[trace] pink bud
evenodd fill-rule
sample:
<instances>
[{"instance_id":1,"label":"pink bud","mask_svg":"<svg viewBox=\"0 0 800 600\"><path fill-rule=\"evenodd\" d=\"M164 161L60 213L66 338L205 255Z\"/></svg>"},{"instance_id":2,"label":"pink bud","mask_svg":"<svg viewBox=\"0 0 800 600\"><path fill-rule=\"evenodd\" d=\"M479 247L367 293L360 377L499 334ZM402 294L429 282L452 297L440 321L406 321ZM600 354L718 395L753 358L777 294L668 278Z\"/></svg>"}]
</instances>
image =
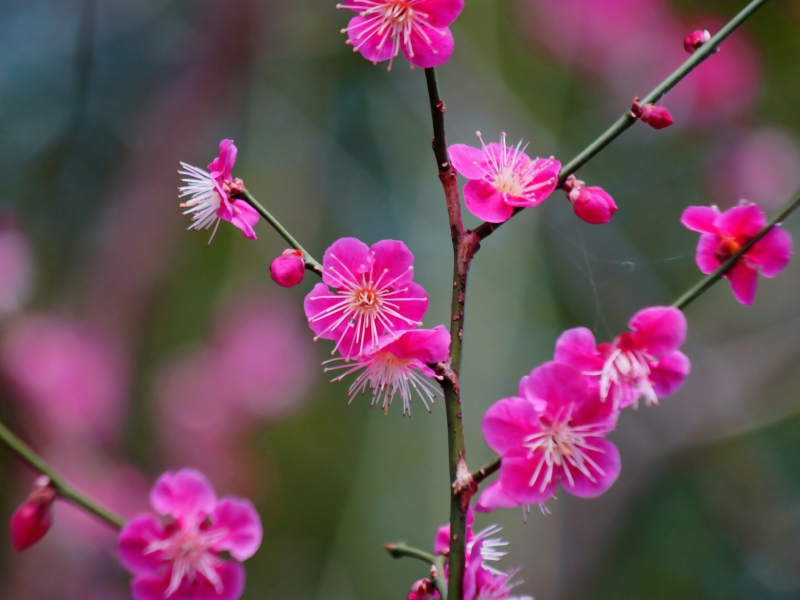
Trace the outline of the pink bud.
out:
<instances>
[{"instance_id":1,"label":"pink bud","mask_svg":"<svg viewBox=\"0 0 800 600\"><path fill-rule=\"evenodd\" d=\"M413 584L410 592L407 597L407 600L431 600L436 594L436 590L431 580L426 578L417 581Z\"/></svg>"},{"instance_id":2,"label":"pink bud","mask_svg":"<svg viewBox=\"0 0 800 600\"><path fill-rule=\"evenodd\" d=\"M35 544L43 538L52 525L52 514L51 507L56 497L56 492L47 477L40 477L36 483L36 487L29 497L12 515L10 526L10 532L13 546L16 551L20 552Z\"/></svg>"},{"instance_id":3,"label":"pink bud","mask_svg":"<svg viewBox=\"0 0 800 600\"><path fill-rule=\"evenodd\" d=\"M687 53L692 54L711 39L711 36L708 30L697 30L687 35L684 41L684 47Z\"/></svg>"},{"instance_id":4,"label":"pink bud","mask_svg":"<svg viewBox=\"0 0 800 600\"><path fill-rule=\"evenodd\" d=\"M305 271L305 264L302 251L291 249L286 249L280 256L273 260L270 266L270 271L272 279L281 286L289 288L299 284L303 279Z\"/></svg>"},{"instance_id":5,"label":"pink bud","mask_svg":"<svg viewBox=\"0 0 800 600\"><path fill-rule=\"evenodd\" d=\"M587 187L584 182L576 179L572 174L564 184L564 188L577 216L590 224L604 224L610 221L617 210L617 205L611 196L602 188L594 186Z\"/></svg>"},{"instance_id":6,"label":"pink bud","mask_svg":"<svg viewBox=\"0 0 800 600\"><path fill-rule=\"evenodd\" d=\"M655 129L663 129L673 124L673 120L668 110L663 107L658 107L651 104L646 104L641 107L641 120Z\"/></svg>"}]
</instances>

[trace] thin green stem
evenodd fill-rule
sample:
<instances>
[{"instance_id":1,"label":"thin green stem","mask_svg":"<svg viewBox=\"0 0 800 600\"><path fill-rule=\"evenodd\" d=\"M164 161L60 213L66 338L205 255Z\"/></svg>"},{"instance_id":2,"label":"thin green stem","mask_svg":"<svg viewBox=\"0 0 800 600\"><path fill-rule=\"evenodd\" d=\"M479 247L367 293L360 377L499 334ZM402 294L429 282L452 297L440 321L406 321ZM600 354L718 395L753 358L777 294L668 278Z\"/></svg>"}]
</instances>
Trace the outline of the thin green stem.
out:
<instances>
[{"instance_id":1,"label":"thin green stem","mask_svg":"<svg viewBox=\"0 0 800 600\"><path fill-rule=\"evenodd\" d=\"M753 0L706 43L696 51L677 69L657 86L640 101L641 105L657 102L670 90L702 62L714 53L721 43L769 0ZM635 123L638 119L629 110L625 113L608 129L567 164L563 166L559 174L558 187L562 186L569 176L573 174L583 166ZM481 241L493 233L502 223L487 223L481 225L474 230ZM518 214L524 208L516 208L514 215Z\"/></svg>"},{"instance_id":2,"label":"thin green stem","mask_svg":"<svg viewBox=\"0 0 800 600\"><path fill-rule=\"evenodd\" d=\"M291 247L302 252L306 268L320 274L323 272L321 264L310 255L288 231L283 226L277 219L252 196L249 191L245 190L242 193L243 198L278 232Z\"/></svg>"},{"instance_id":3,"label":"thin green stem","mask_svg":"<svg viewBox=\"0 0 800 600\"><path fill-rule=\"evenodd\" d=\"M501 457L497 456L483 467L477 471L473 473L473 478L476 484L479 484L492 474L499 470L501 463Z\"/></svg>"},{"instance_id":4,"label":"thin green stem","mask_svg":"<svg viewBox=\"0 0 800 600\"><path fill-rule=\"evenodd\" d=\"M97 503L71 486L56 473L53 468L3 424L0 422L0 442L4 443L11 451L35 470L47 476L57 491L58 495L99 518L118 530L123 527L125 523L123 519Z\"/></svg>"},{"instance_id":5,"label":"thin green stem","mask_svg":"<svg viewBox=\"0 0 800 600\"><path fill-rule=\"evenodd\" d=\"M692 302L706 291L732 269L743 256L774 227L784 221L800 204L800 191L782 207L758 233L746 243L722 265L716 270L704 278L679 298L672 306L683 310Z\"/></svg>"},{"instance_id":6,"label":"thin green stem","mask_svg":"<svg viewBox=\"0 0 800 600\"><path fill-rule=\"evenodd\" d=\"M416 548L408 546L404 543L386 544L386 549L393 558L398 559L406 557L414 558L430 565L436 568L436 576L432 580L437 590L444 600L447 600L448 594L447 586L443 577L444 571L444 557L440 555L436 556Z\"/></svg>"}]
</instances>

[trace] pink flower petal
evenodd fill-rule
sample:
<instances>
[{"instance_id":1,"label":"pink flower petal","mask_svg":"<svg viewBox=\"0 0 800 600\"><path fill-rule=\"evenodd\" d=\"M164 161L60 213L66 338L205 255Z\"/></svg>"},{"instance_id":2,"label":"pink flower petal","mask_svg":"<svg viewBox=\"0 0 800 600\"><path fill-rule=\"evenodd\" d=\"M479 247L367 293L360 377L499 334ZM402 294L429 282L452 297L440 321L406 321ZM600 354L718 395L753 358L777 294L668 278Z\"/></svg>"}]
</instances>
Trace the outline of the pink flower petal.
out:
<instances>
[{"instance_id":1,"label":"pink flower petal","mask_svg":"<svg viewBox=\"0 0 800 600\"><path fill-rule=\"evenodd\" d=\"M220 181L229 180L231 177L232 170L235 164L237 155L237 148L234 144L233 140L225 139L220 142L219 147L219 153L218 157L208 165L211 177L216 180Z\"/></svg>"},{"instance_id":2,"label":"pink flower petal","mask_svg":"<svg viewBox=\"0 0 800 600\"><path fill-rule=\"evenodd\" d=\"M337 313L318 319L313 319L328 309L344 301L344 297L340 297L330 291L326 285L318 282L307 295L304 301L305 316L309 319L309 326L315 334L323 339L338 340L347 326L346 320L334 328L334 324L341 319L341 315Z\"/></svg>"},{"instance_id":3,"label":"pink flower petal","mask_svg":"<svg viewBox=\"0 0 800 600\"><path fill-rule=\"evenodd\" d=\"M437 363L447 359L450 345L450 334L444 326L440 325L431 330L419 329L404 332L400 334L399 338L395 339L393 335L386 335L377 349L387 351L401 359L416 359L423 363Z\"/></svg>"},{"instance_id":4,"label":"pink flower petal","mask_svg":"<svg viewBox=\"0 0 800 600\"><path fill-rule=\"evenodd\" d=\"M491 406L484 416L481 425L481 429L488 445L499 454L504 455L508 452L519 450L527 437L533 433L540 431L539 418L540 414L533 403L523 398L514 397L500 400Z\"/></svg>"},{"instance_id":5,"label":"pink flower petal","mask_svg":"<svg viewBox=\"0 0 800 600\"><path fill-rule=\"evenodd\" d=\"M634 334L634 338L638 348L645 350L648 354L659 356L678 349L685 341L687 329L687 321L682 311L673 307L652 307L637 312L631 319L628 324Z\"/></svg>"},{"instance_id":6,"label":"pink flower petal","mask_svg":"<svg viewBox=\"0 0 800 600\"><path fill-rule=\"evenodd\" d=\"M780 273L788 264L791 258L793 250L792 238L788 232L780 227L774 227L746 253L747 260L761 266L761 273L766 277L773 277Z\"/></svg>"},{"instance_id":7,"label":"pink flower petal","mask_svg":"<svg viewBox=\"0 0 800 600\"><path fill-rule=\"evenodd\" d=\"M224 530L227 534L212 547L216 552L228 551L232 557L240 561L246 560L253 556L261 545L263 534L261 519L251 502L242 499L224 498L218 504L210 516L212 525L208 530Z\"/></svg>"},{"instance_id":8,"label":"pink flower petal","mask_svg":"<svg viewBox=\"0 0 800 600\"><path fill-rule=\"evenodd\" d=\"M242 595L244 591L245 574L243 566L236 562L221 562L215 569L221 581L221 589L218 593L215 586L199 573L191 583L186 576L177 590L168 596L167 592L170 584L170 572L166 573L163 577L157 578L140 577L134 580L131 585L131 589L133 600L238 600Z\"/></svg>"},{"instance_id":9,"label":"pink flower petal","mask_svg":"<svg viewBox=\"0 0 800 600\"><path fill-rule=\"evenodd\" d=\"M681 352L676 351L665 355L653 365L651 367L650 378L657 396L661 398L667 397L679 390L686 378L690 372L691 366L689 359Z\"/></svg>"},{"instance_id":10,"label":"pink flower petal","mask_svg":"<svg viewBox=\"0 0 800 600\"><path fill-rule=\"evenodd\" d=\"M147 548L153 542L167 538L159 521L153 515L143 515L133 519L124 526L119 535L118 551L121 562L124 568L133 574L155 574L162 568L164 557L162 551L147 552Z\"/></svg>"},{"instance_id":11,"label":"pink flower petal","mask_svg":"<svg viewBox=\"0 0 800 600\"><path fill-rule=\"evenodd\" d=\"M583 372L599 372L603 367L605 360L597 351L595 337L589 329L582 327L564 331L558 339L555 346L554 358L555 362L563 363Z\"/></svg>"},{"instance_id":12,"label":"pink flower petal","mask_svg":"<svg viewBox=\"0 0 800 600\"><path fill-rule=\"evenodd\" d=\"M168 472L159 477L151 491L150 498L152 506L158 514L171 516L177 520L183 522L203 519L212 512L217 503L216 495L213 488L204 475L193 469L183 469L175 472Z\"/></svg>"},{"instance_id":13,"label":"pink flower petal","mask_svg":"<svg viewBox=\"0 0 800 600\"><path fill-rule=\"evenodd\" d=\"M256 235L253 228L258 223L259 217L259 213L244 200L235 200L231 202L233 216L229 219L231 223L241 230L245 237L252 239L256 239Z\"/></svg>"},{"instance_id":14,"label":"pink flower petal","mask_svg":"<svg viewBox=\"0 0 800 600\"><path fill-rule=\"evenodd\" d=\"M585 498L594 498L608 490L618 477L621 469L621 460L619 452L615 445L604 439L592 440L592 446L598 450L584 450L587 456L599 469L589 467L592 477L591 479L575 467L569 464L569 468L573 483L571 484L567 475L562 477L561 484L566 491L575 496Z\"/></svg>"},{"instance_id":15,"label":"pink flower petal","mask_svg":"<svg viewBox=\"0 0 800 600\"><path fill-rule=\"evenodd\" d=\"M448 152L451 162L458 173L469 179L481 179L486 175L487 169L485 165L487 164L487 159L482 149L463 144L454 144L448 147Z\"/></svg>"},{"instance_id":16,"label":"pink flower petal","mask_svg":"<svg viewBox=\"0 0 800 600\"><path fill-rule=\"evenodd\" d=\"M373 279L383 284L394 281L393 287L399 288L413 280L414 274L413 270L414 256L403 241L389 240L382 240L372 245L370 250L374 258L373 271Z\"/></svg>"},{"instance_id":17,"label":"pink flower petal","mask_svg":"<svg viewBox=\"0 0 800 600\"><path fill-rule=\"evenodd\" d=\"M432 26L440 28L449 26L458 18L464 7L464 0L424 0L415 5L413 9L427 14L429 18L425 21Z\"/></svg>"},{"instance_id":18,"label":"pink flower petal","mask_svg":"<svg viewBox=\"0 0 800 600\"><path fill-rule=\"evenodd\" d=\"M752 204L750 205L733 207L720 215L716 222L716 227L727 234L739 240L743 238L749 239L753 236L766 225L767 219L764 213L757 205Z\"/></svg>"},{"instance_id":19,"label":"pink flower petal","mask_svg":"<svg viewBox=\"0 0 800 600\"><path fill-rule=\"evenodd\" d=\"M413 30L410 36L411 51L407 44L401 44L403 54L412 65L426 69L442 65L450 59L454 48L454 41L451 31L447 28L424 27Z\"/></svg>"},{"instance_id":20,"label":"pink flower petal","mask_svg":"<svg viewBox=\"0 0 800 600\"><path fill-rule=\"evenodd\" d=\"M710 274L720 267L722 263L717 257L717 253L719 246L717 239L717 235L713 233L707 233L700 236L696 252L696 262L700 270L704 274Z\"/></svg>"},{"instance_id":21,"label":"pink flower petal","mask_svg":"<svg viewBox=\"0 0 800 600\"><path fill-rule=\"evenodd\" d=\"M567 365L555 362L548 362L532 371L527 382L527 393L526 397L532 400L539 399L547 401L547 414L552 418L566 407L574 404L573 414L577 414L584 404L593 404L597 400L596 404L600 405L597 388L588 378L584 376L577 370Z\"/></svg>"},{"instance_id":22,"label":"pink flower petal","mask_svg":"<svg viewBox=\"0 0 800 600\"><path fill-rule=\"evenodd\" d=\"M510 509L520 505L509 497L502 485L501 481L495 481L485 488L481 493L475 505L475 510L479 512L487 513L499 508Z\"/></svg>"},{"instance_id":23,"label":"pink flower petal","mask_svg":"<svg viewBox=\"0 0 800 600\"><path fill-rule=\"evenodd\" d=\"M360 274L369 272L374 259L368 246L356 238L341 238L336 241L328 248L323 256L323 282L334 288L342 288L341 280L353 281L361 279Z\"/></svg>"},{"instance_id":24,"label":"pink flower petal","mask_svg":"<svg viewBox=\"0 0 800 600\"><path fill-rule=\"evenodd\" d=\"M468 181L464 188L464 198L466 206L471 213L479 218L492 223L501 223L509 219L513 213L513 208L506 203L498 190L488 182L482 179Z\"/></svg>"},{"instance_id":25,"label":"pink flower petal","mask_svg":"<svg viewBox=\"0 0 800 600\"><path fill-rule=\"evenodd\" d=\"M357 16L352 18L347 27L348 38L354 50L360 52L365 59L374 62L382 62L391 58L393 50L393 43L390 36L391 28L387 28L383 33L379 34L375 19Z\"/></svg>"},{"instance_id":26,"label":"pink flower petal","mask_svg":"<svg viewBox=\"0 0 800 600\"><path fill-rule=\"evenodd\" d=\"M542 487L543 477L547 470L546 464L542 468L535 480L533 476L542 457L542 452L537 452L530 458L519 454L504 456L500 471L500 481L507 498L518 504L536 504L544 502L553 496L558 485L559 477L555 475L549 483Z\"/></svg>"},{"instance_id":27,"label":"pink flower petal","mask_svg":"<svg viewBox=\"0 0 800 600\"><path fill-rule=\"evenodd\" d=\"M742 304L748 306L752 305L755 297L757 285L757 270L740 261L726 276L729 280L735 297Z\"/></svg>"},{"instance_id":28,"label":"pink flower petal","mask_svg":"<svg viewBox=\"0 0 800 600\"><path fill-rule=\"evenodd\" d=\"M712 207L702 206L690 206L684 210L680 222L690 230L702 233L716 233L715 221L720 214L719 210Z\"/></svg>"}]
</instances>

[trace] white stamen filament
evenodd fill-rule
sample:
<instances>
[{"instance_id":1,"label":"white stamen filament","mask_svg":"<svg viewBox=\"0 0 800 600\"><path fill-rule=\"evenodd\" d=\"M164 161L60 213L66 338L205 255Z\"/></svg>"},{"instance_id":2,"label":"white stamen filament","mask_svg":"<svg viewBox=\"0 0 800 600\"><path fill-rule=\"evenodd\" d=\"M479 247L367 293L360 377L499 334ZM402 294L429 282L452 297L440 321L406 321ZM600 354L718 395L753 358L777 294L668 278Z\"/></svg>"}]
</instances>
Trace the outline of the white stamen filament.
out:
<instances>
[{"instance_id":1,"label":"white stamen filament","mask_svg":"<svg viewBox=\"0 0 800 600\"><path fill-rule=\"evenodd\" d=\"M187 184L179 188L179 198L190 196L189 200L179 205L186 209L183 214L190 214L192 221L188 229L200 230L209 228L216 223L214 231L209 242L214 238L220 220L217 214L223 200L215 186L215 182L207 172L197 167L181 162L183 169L178 172L186 177L182 181Z\"/></svg>"},{"instance_id":2,"label":"white stamen filament","mask_svg":"<svg viewBox=\"0 0 800 600\"><path fill-rule=\"evenodd\" d=\"M508 203L510 197L519 198L526 198L540 189L553 185L555 178L551 177L543 181L535 181L539 175L554 164L553 156L539 164L537 159L527 159L522 156L527 148L528 144L523 147L521 139L516 146L507 146L505 132L501 133L501 146L499 156L488 148L483 139L481 133L477 132L479 138L488 163L488 168L475 162L478 167L484 171L484 175L503 196Z\"/></svg>"},{"instance_id":3,"label":"white stamen filament","mask_svg":"<svg viewBox=\"0 0 800 600\"><path fill-rule=\"evenodd\" d=\"M657 359L637 349L622 349L616 346L607 359L600 373L586 373L600 376L600 391L601 397L605 402L611 395L615 410L619 406L625 393L626 387L632 386L644 397L647 405L658 404L658 399L651 380L649 363L653 362Z\"/></svg>"}]
</instances>

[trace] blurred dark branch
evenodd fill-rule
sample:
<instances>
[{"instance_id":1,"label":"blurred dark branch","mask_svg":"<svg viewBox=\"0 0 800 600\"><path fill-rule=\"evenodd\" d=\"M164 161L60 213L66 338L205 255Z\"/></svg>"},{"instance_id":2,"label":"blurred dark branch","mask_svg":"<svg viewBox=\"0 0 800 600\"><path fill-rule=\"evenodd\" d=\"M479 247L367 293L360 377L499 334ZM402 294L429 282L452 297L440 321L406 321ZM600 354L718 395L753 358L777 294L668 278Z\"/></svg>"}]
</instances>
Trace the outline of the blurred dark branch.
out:
<instances>
[{"instance_id":1,"label":"blurred dark branch","mask_svg":"<svg viewBox=\"0 0 800 600\"><path fill-rule=\"evenodd\" d=\"M321 275L323 271L322 266L318 261L313 258L281 224L272 214L268 211L245 189L240 196L249 203L283 238L293 248L302 252L305 263L306 269Z\"/></svg>"},{"instance_id":2,"label":"blurred dark branch","mask_svg":"<svg viewBox=\"0 0 800 600\"><path fill-rule=\"evenodd\" d=\"M800 191L783 206L761 230L716 270L704 278L679 298L672 306L683 310L692 302L730 271L749 250L771 230L785 220L800 204Z\"/></svg>"},{"instance_id":3,"label":"blurred dark branch","mask_svg":"<svg viewBox=\"0 0 800 600\"><path fill-rule=\"evenodd\" d=\"M670 90L707 58L712 55L723 41L769 0L753 0L715 35L690 56L682 65L664 80L639 102L643 105L657 102ZM635 123L638 119L628 110L607 130L562 168L559 174L558 187L563 187L565 181ZM494 232L503 223L491 223L485 222L475 229L479 241L483 240ZM512 217L524 209L516 208Z\"/></svg>"},{"instance_id":4,"label":"blurred dark branch","mask_svg":"<svg viewBox=\"0 0 800 600\"><path fill-rule=\"evenodd\" d=\"M97 517L117 529L121 529L125 524L124 520L74 488L58 475L51 466L10 430L0 422L0 441L10 450L35 470L48 477L52 485L56 490L59 496Z\"/></svg>"}]
</instances>

